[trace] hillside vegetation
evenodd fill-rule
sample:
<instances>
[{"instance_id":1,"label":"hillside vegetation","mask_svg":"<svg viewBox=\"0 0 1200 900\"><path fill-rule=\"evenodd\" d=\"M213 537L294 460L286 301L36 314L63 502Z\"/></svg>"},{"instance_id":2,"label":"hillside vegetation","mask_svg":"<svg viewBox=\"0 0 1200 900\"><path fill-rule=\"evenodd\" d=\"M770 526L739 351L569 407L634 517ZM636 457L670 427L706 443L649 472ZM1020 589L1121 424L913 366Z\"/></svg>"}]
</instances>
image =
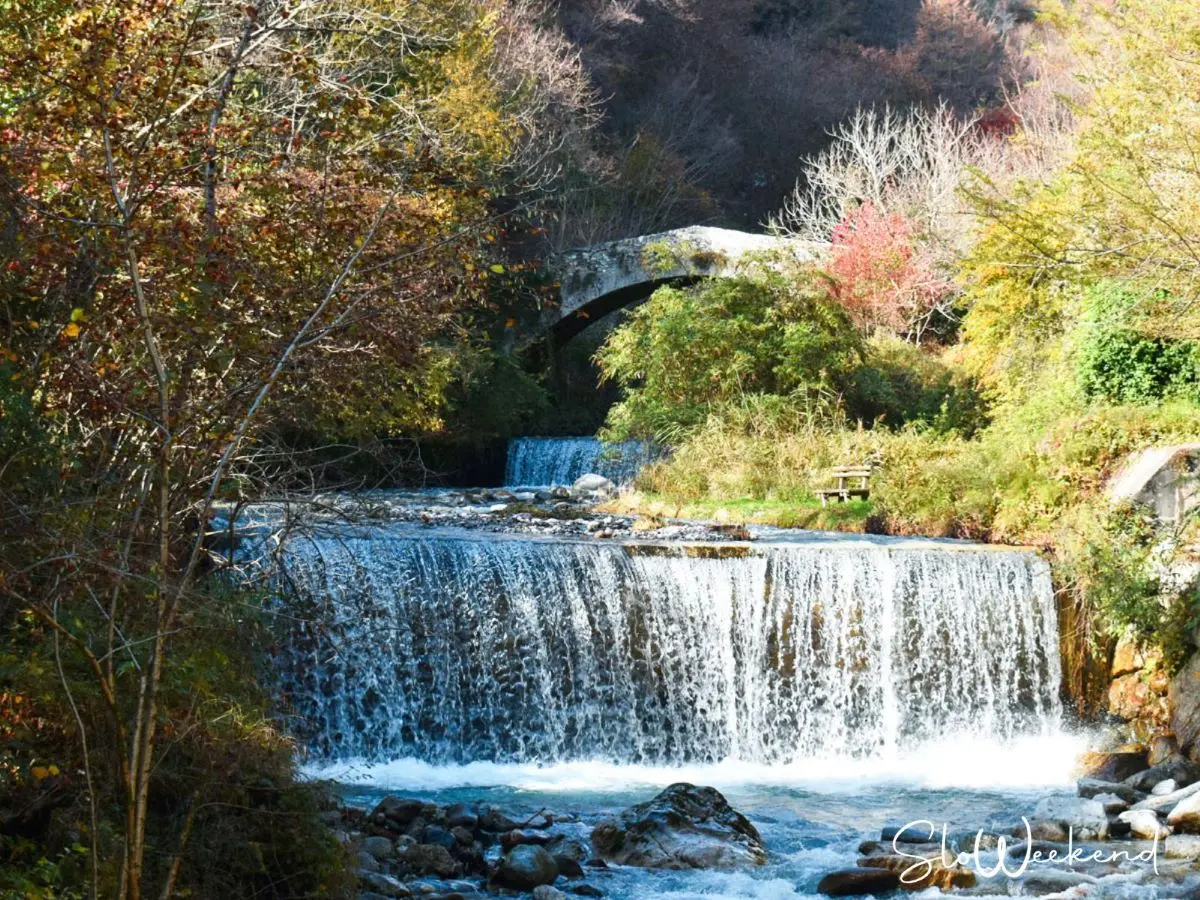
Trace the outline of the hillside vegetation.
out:
<instances>
[{"instance_id":1,"label":"hillside vegetation","mask_svg":"<svg viewBox=\"0 0 1200 900\"><path fill-rule=\"evenodd\" d=\"M1109 508L1101 489L1130 452L1149 445L1194 441L1200 434L1200 310L1197 298L1200 178L1194 141L1200 122L1200 12L1190 3L1127 2L1045 10L1031 58L1044 72L1011 96L1002 116L958 117L951 109L865 110L839 129L830 148L810 159L798 190L773 221L779 231L833 242L820 269L793 273L781 284L777 265L733 283L659 292L612 335L596 357L605 375L627 389L607 420L609 436L653 438L674 448L671 457L643 474L638 495L624 505L656 515L697 513L743 519L1034 544L1052 551L1060 587L1077 620L1083 652L1128 629L1166 646L1168 665L1180 665L1192 645L1193 598L1165 604L1148 563L1192 542L1192 533L1161 535L1134 510ZM813 498L833 465L876 462L870 503L822 511Z\"/></svg>"}]
</instances>

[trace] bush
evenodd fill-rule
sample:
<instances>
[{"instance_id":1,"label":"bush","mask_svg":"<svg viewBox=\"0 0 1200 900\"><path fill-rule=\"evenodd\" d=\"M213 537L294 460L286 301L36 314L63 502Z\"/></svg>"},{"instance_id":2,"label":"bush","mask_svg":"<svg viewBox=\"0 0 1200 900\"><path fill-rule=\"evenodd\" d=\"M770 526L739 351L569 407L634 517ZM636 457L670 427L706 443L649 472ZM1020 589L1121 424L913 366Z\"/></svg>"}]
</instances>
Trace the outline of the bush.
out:
<instances>
[{"instance_id":1,"label":"bush","mask_svg":"<svg viewBox=\"0 0 1200 900\"><path fill-rule=\"evenodd\" d=\"M1200 398L1200 346L1194 341L1183 341L1140 334L1136 328L1139 298L1127 284L1108 281L1095 286L1084 299L1087 305L1079 351L1079 367L1081 386L1086 395L1113 403L1149 403L1172 397ZM1160 304L1167 298L1161 294L1153 299Z\"/></svg>"},{"instance_id":2,"label":"bush","mask_svg":"<svg viewBox=\"0 0 1200 900\"><path fill-rule=\"evenodd\" d=\"M853 374L846 399L848 409L852 417L864 422L897 427L911 423L922 423L939 432L954 431L969 437L986 422L986 408L976 387L935 356L908 342L885 335L878 335L867 342L865 361Z\"/></svg>"},{"instance_id":3,"label":"bush","mask_svg":"<svg viewBox=\"0 0 1200 900\"><path fill-rule=\"evenodd\" d=\"M716 279L692 288L663 287L611 334L596 356L604 378L620 385L626 397L610 411L605 432L610 439L649 438L673 445L720 409L758 395L786 398L802 405L806 399L843 390L862 357L861 340L843 309L830 301L815 272L804 272L790 277L769 270L753 278Z\"/></svg>"}]
</instances>

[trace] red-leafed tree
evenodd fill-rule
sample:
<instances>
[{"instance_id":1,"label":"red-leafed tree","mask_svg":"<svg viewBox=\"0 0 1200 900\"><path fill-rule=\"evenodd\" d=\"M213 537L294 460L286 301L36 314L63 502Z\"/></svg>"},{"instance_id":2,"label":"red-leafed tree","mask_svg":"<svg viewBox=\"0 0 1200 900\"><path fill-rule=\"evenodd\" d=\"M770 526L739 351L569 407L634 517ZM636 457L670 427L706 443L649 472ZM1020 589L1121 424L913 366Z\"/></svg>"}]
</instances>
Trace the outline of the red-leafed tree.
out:
<instances>
[{"instance_id":1,"label":"red-leafed tree","mask_svg":"<svg viewBox=\"0 0 1200 900\"><path fill-rule=\"evenodd\" d=\"M907 219L901 213L883 213L870 200L847 213L832 233L832 257L829 267L834 295L860 327L867 329L884 328L919 342L938 318L949 316L949 304L954 292L953 285L938 272L928 251L921 245Z\"/></svg>"}]
</instances>

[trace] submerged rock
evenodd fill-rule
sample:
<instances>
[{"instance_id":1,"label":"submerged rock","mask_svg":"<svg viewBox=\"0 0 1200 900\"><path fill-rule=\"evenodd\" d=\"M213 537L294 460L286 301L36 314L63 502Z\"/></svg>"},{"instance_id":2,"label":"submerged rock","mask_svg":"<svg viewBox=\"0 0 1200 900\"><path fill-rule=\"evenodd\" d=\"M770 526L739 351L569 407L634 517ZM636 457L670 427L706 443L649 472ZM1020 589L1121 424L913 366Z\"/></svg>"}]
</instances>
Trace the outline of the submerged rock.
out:
<instances>
[{"instance_id":1,"label":"submerged rock","mask_svg":"<svg viewBox=\"0 0 1200 900\"><path fill-rule=\"evenodd\" d=\"M1033 838L1052 841L1066 841L1069 835L1078 840L1104 839L1108 832L1108 818L1103 805L1095 800L1076 797L1048 797L1039 802L1032 816L1031 834Z\"/></svg>"},{"instance_id":2,"label":"submerged rock","mask_svg":"<svg viewBox=\"0 0 1200 900\"><path fill-rule=\"evenodd\" d=\"M766 860L766 849L758 832L745 816L731 808L723 796L714 788L678 783L668 787L651 800L627 809L616 818L600 823L592 832L593 845L602 857L618 864L650 868L721 868L747 864L763 864Z\"/></svg>"},{"instance_id":3,"label":"submerged rock","mask_svg":"<svg viewBox=\"0 0 1200 900\"><path fill-rule=\"evenodd\" d=\"M835 897L885 894L900 887L899 875L889 870L880 868L848 868L826 874L817 885L818 892Z\"/></svg>"},{"instance_id":4,"label":"submerged rock","mask_svg":"<svg viewBox=\"0 0 1200 900\"><path fill-rule=\"evenodd\" d=\"M518 890L531 891L538 886L552 884L558 876L557 866L549 853L541 846L529 844L521 844L512 848L502 859L496 874L496 881L502 886Z\"/></svg>"}]
</instances>

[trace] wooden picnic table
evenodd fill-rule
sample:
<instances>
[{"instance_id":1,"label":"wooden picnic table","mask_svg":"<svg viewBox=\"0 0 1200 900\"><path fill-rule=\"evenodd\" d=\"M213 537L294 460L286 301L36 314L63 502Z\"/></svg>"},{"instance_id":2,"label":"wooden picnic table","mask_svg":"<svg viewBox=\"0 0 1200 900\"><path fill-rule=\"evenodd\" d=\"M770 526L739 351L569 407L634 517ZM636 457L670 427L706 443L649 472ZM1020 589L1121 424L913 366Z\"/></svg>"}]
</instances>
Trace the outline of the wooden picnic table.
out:
<instances>
[{"instance_id":1,"label":"wooden picnic table","mask_svg":"<svg viewBox=\"0 0 1200 900\"><path fill-rule=\"evenodd\" d=\"M836 497L839 502L847 502L852 498L868 499L869 493L869 480L871 476L873 467L868 465L836 467L831 470L831 477L837 480L837 486L819 489L815 492L820 499L822 506L826 506L830 497ZM857 481L857 484L851 484L852 481Z\"/></svg>"}]
</instances>

